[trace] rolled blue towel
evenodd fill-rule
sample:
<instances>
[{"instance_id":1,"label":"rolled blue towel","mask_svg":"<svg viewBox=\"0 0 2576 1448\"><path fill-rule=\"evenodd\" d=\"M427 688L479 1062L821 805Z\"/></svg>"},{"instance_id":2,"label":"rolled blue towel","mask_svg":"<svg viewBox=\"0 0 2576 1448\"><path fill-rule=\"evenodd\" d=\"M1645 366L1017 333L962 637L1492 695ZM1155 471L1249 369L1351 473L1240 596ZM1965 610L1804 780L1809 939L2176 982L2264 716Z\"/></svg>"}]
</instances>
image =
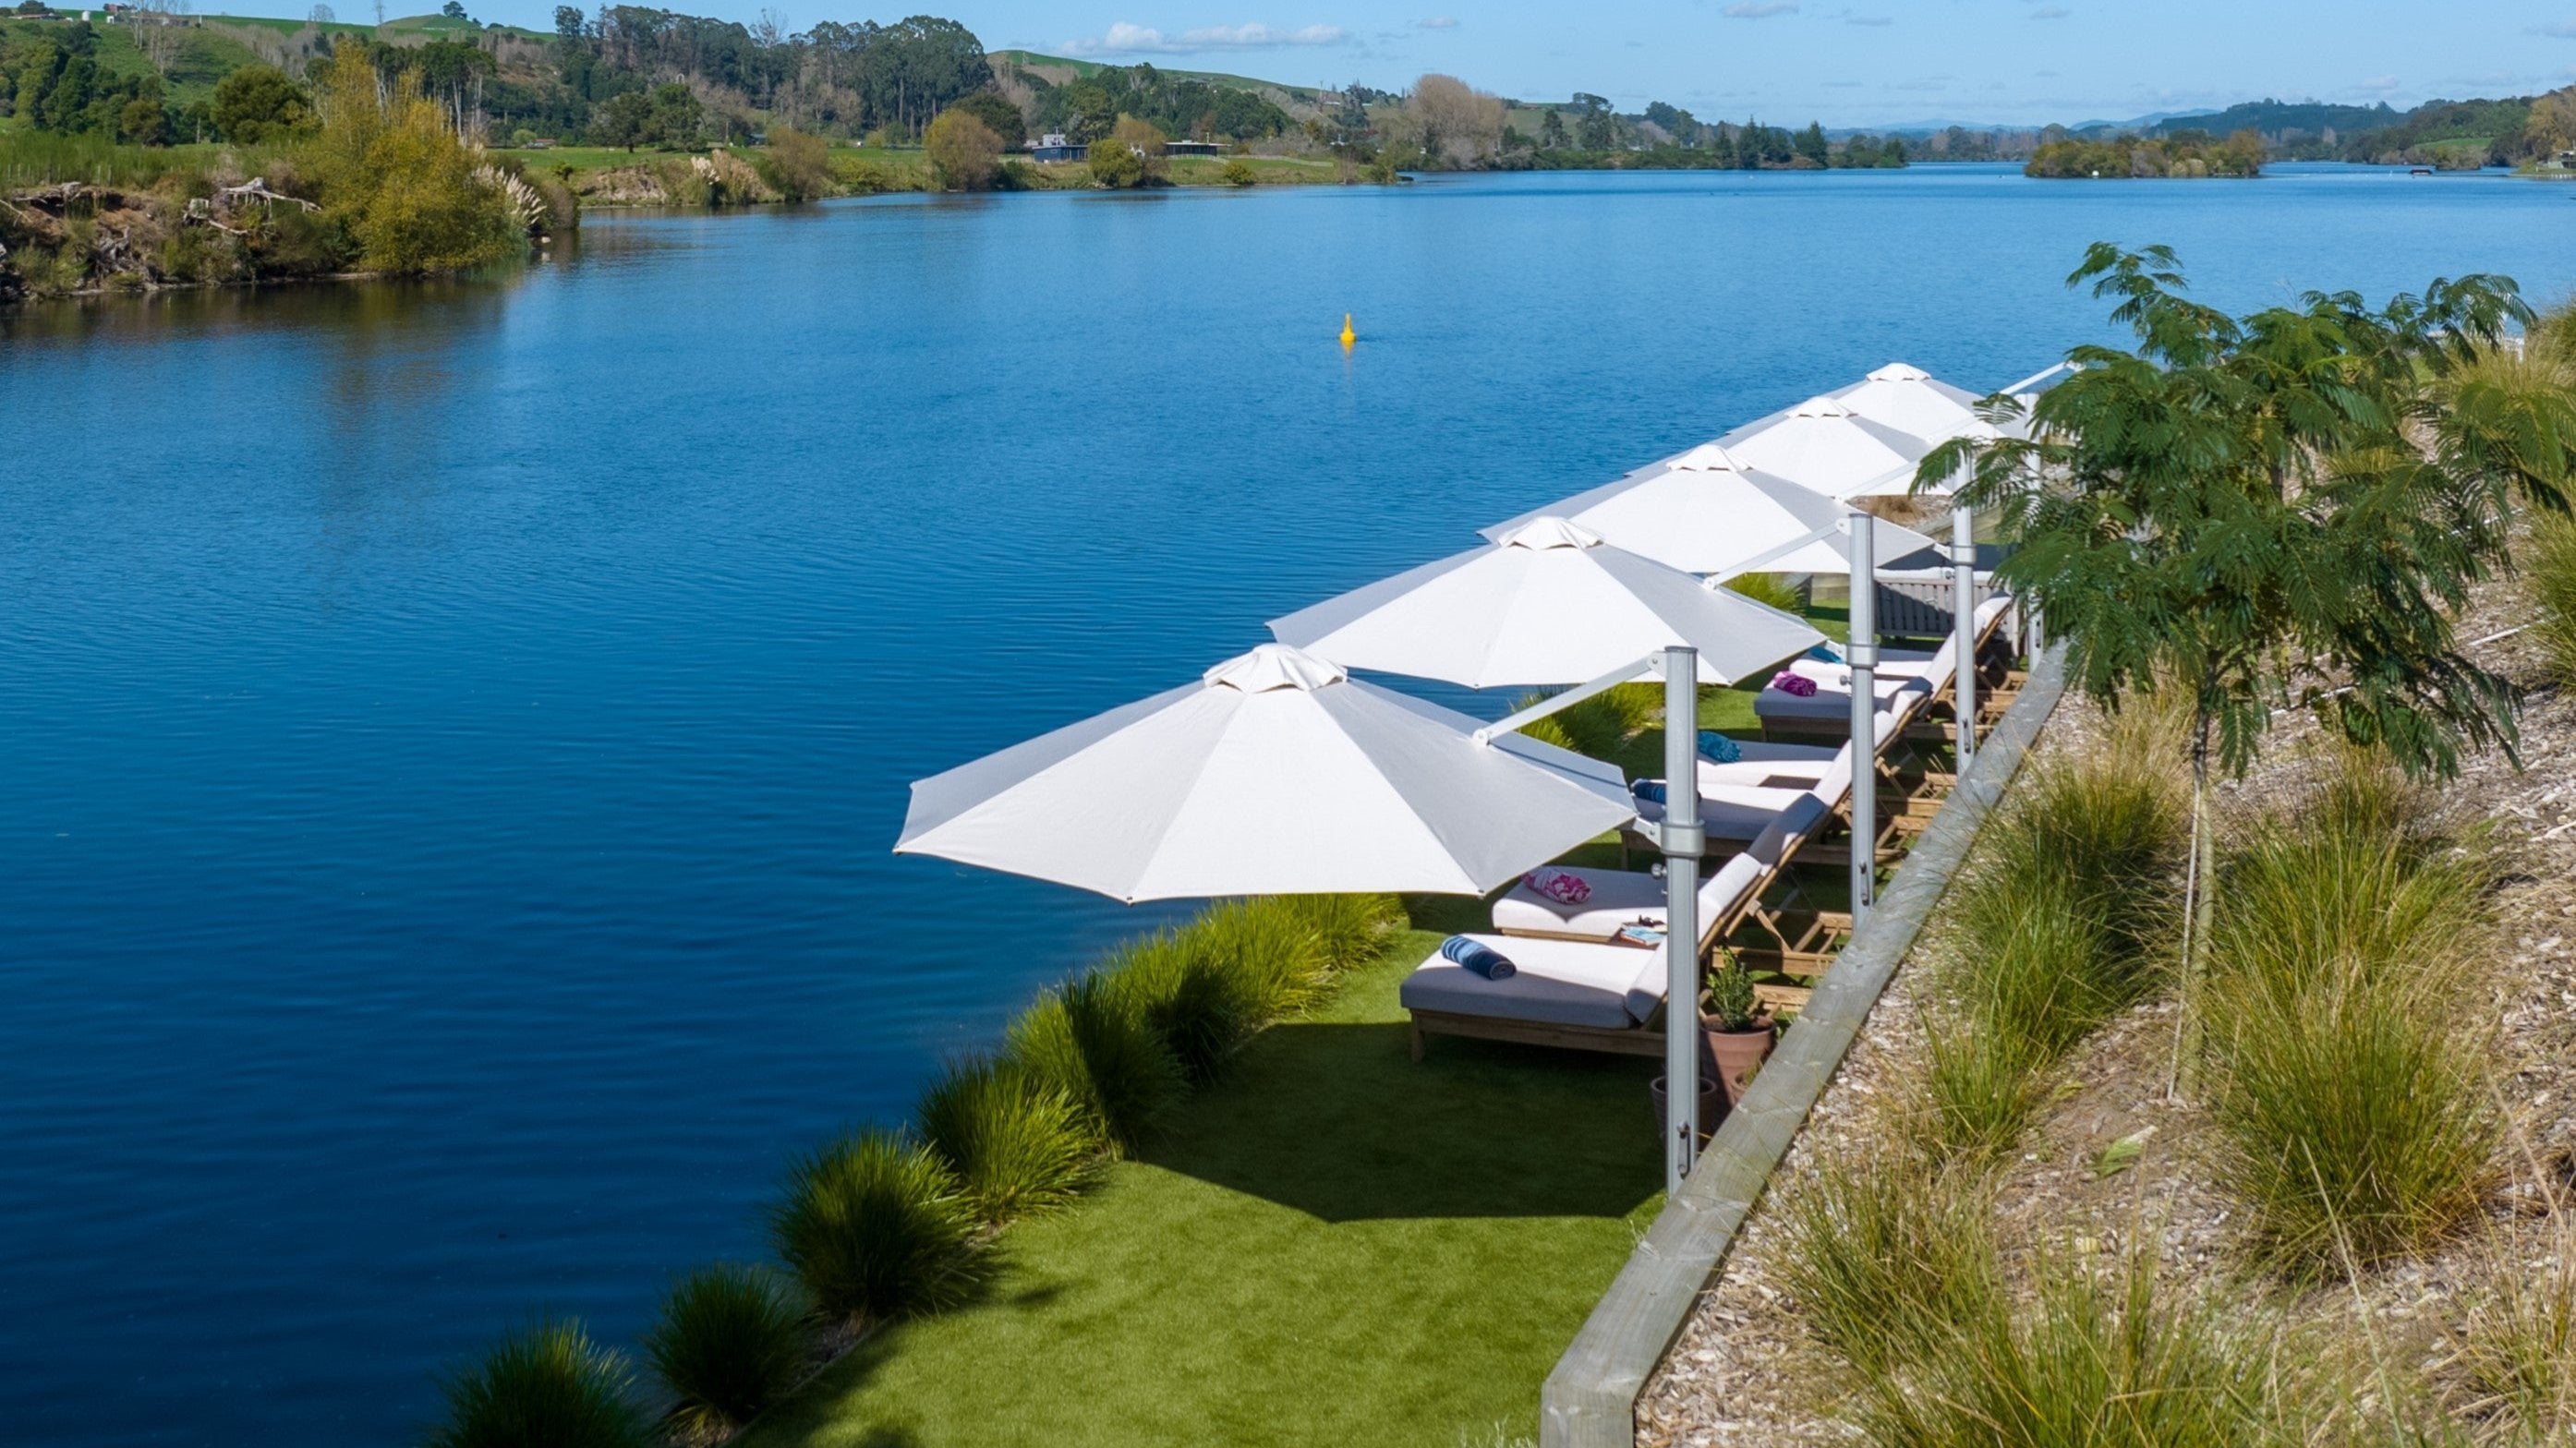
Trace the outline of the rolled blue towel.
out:
<instances>
[{"instance_id":1,"label":"rolled blue towel","mask_svg":"<svg viewBox=\"0 0 2576 1448\"><path fill-rule=\"evenodd\" d=\"M1697 738L1698 752L1702 757L1721 764L1736 762L1742 757L1738 742L1721 732L1713 730L1701 730Z\"/></svg>"},{"instance_id":2,"label":"rolled blue towel","mask_svg":"<svg viewBox=\"0 0 2576 1448\"><path fill-rule=\"evenodd\" d=\"M1463 935L1452 935L1440 947L1440 955L1466 970L1488 980L1498 981L1508 979L1517 972L1512 961L1483 943Z\"/></svg>"},{"instance_id":3,"label":"rolled blue towel","mask_svg":"<svg viewBox=\"0 0 2576 1448\"><path fill-rule=\"evenodd\" d=\"M1824 642L1812 647L1804 656L1810 659L1831 664L1841 664L1847 661L1841 648L1829 642Z\"/></svg>"},{"instance_id":4,"label":"rolled blue towel","mask_svg":"<svg viewBox=\"0 0 2576 1448\"><path fill-rule=\"evenodd\" d=\"M1635 799L1660 805L1667 802L1667 788L1665 782L1659 780L1641 779L1632 783L1631 788L1632 795Z\"/></svg>"}]
</instances>

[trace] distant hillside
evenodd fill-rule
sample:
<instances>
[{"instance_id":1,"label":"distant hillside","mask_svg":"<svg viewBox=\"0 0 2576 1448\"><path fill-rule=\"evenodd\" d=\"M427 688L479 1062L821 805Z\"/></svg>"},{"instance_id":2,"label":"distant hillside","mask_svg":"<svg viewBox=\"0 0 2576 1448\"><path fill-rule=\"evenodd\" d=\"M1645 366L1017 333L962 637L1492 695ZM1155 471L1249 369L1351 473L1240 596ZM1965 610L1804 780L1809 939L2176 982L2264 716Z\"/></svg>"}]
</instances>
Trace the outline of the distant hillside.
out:
<instances>
[{"instance_id":1,"label":"distant hillside","mask_svg":"<svg viewBox=\"0 0 2576 1448\"><path fill-rule=\"evenodd\" d=\"M2141 133L2166 136L2188 129L2224 136L2239 130L2252 130L2273 142L2298 136L2319 137L2331 132L2347 136L2393 126L2402 115L2384 102L2374 106L2341 105L2315 102L2285 102L2269 99L2232 106L2220 111L2162 117Z\"/></svg>"},{"instance_id":2,"label":"distant hillside","mask_svg":"<svg viewBox=\"0 0 2576 1448\"><path fill-rule=\"evenodd\" d=\"M1106 69L1125 69L1108 63L1048 55L1022 49L1004 49L987 52L990 59L1040 74L1058 82L1091 77ZM1156 66L1157 72L1181 80L1194 80L1213 85L1256 91L1278 91L1306 104L1314 104L1320 89L1228 73Z\"/></svg>"}]
</instances>

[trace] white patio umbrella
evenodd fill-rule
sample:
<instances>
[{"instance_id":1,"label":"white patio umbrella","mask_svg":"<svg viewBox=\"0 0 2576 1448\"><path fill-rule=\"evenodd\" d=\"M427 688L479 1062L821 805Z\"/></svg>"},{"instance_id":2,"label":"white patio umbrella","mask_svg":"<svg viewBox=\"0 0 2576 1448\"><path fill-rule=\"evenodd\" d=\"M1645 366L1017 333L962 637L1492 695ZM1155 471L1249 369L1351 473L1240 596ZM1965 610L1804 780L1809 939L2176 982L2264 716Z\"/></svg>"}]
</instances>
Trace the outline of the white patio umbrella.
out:
<instances>
[{"instance_id":1,"label":"white patio umbrella","mask_svg":"<svg viewBox=\"0 0 2576 1448\"><path fill-rule=\"evenodd\" d=\"M1619 770L1514 734L1480 745L1471 736L1480 720L1350 678L1340 667L1292 648L1268 643L1208 670L1200 681L1129 704L916 783L896 853L925 854L1086 888L1124 901L1251 894L1398 891L1477 894L1635 817Z\"/></svg>"},{"instance_id":2,"label":"white patio umbrella","mask_svg":"<svg viewBox=\"0 0 2576 1448\"><path fill-rule=\"evenodd\" d=\"M1839 572L1848 570L1848 541L1842 508L1822 494L1745 466L1718 444L1708 443L1612 482L1483 531L1496 540L1543 516L1559 516L1599 534L1607 543L1673 568L1723 578L1750 572ZM1879 522L1878 558L1900 558L1935 547L1934 540L1893 522Z\"/></svg>"},{"instance_id":3,"label":"white patio umbrella","mask_svg":"<svg viewBox=\"0 0 2576 1448\"><path fill-rule=\"evenodd\" d=\"M1477 549L1432 562L1271 622L1277 638L1350 667L1443 680L1476 688L1573 684L1591 680L1672 645L1695 647L1699 681L1724 686L1795 655L1824 639L1804 620L1727 591L1707 589L1695 576L1608 544L1591 529L1553 515L1531 518Z\"/></svg>"},{"instance_id":4,"label":"white patio umbrella","mask_svg":"<svg viewBox=\"0 0 2576 1448\"><path fill-rule=\"evenodd\" d=\"M1838 501L1892 483L1902 492L1917 463L1936 445L1934 441L1868 418L1843 401L1821 395L1729 432L1717 440L1741 465L1765 471Z\"/></svg>"},{"instance_id":5,"label":"white patio umbrella","mask_svg":"<svg viewBox=\"0 0 2576 1448\"><path fill-rule=\"evenodd\" d=\"M1938 441L1961 435L1994 436L1994 429L1977 415L1975 408L1981 395L1942 381L1922 369L1903 362L1894 362L1866 374L1864 380L1825 394L1864 418L1922 438Z\"/></svg>"}]
</instances>

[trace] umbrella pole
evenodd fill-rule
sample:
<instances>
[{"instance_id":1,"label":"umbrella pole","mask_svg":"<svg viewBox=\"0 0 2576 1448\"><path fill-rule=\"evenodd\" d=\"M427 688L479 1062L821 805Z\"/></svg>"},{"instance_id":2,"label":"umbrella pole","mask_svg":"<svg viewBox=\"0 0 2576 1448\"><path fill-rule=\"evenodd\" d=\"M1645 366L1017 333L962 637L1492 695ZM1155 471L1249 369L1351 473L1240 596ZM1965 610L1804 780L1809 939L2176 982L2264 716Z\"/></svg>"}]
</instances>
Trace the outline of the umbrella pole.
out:
<instances>
[{"instance_id":1,"label":"umbrella pole","mask_svg":"<svg viewBox=\"0 0 2576 1448\"><path fill-rule=\"evenodd\" d=\"M1666 1175L1668 1196L1678 1191L1694 1162L1699 1139L1699 1053L1697 888L1704 842L1697 774L1696 649L1678 646L1665 649L1666 711L1666 800L1660 838L1666 866L1667 904L1667 1093Z\"/></svg>"},{"instance_id":2,"label":"umbrella pole","mask_svg":"<svg viewBox=\"0 0 2576 1448\"><path fill-rule=\"evenodd\" d=\"M1975 552L1972 511L1964 505L1953 507L1951 553L1953 563L1955 660L1954 708L1956 719L1955 772L1963 778L1977 748L1976 727L1977 713L1974 609L1976 605L1974 574Z\"/></svg>"},{"instance_id":3,"label":"umbrella pole","mask_svg":"<svg viewBox=\"0 0 2576 1448\"><path fill-rule=\"evenodd\" d=\"M1851 570L1847 658L1851 671L1851 818L1850 911L1855 927L1874 904L1877 779L1875 672L1876 659L1874 518L1856 507L1848 518Z\"/></svg>"}]
</instances>

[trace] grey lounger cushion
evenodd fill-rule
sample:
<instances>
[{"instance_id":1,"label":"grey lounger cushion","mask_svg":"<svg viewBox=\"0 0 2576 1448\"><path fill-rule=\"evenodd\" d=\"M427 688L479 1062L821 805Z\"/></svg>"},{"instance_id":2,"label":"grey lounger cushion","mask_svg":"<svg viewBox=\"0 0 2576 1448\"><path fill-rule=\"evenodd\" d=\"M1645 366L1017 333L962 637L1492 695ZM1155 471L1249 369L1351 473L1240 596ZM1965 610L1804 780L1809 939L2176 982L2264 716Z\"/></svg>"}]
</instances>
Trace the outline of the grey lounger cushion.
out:
<instances>
[{"instance_id":1,"label":"grey lounger cushion","mask_svg":"<svg viewBox=\"0 0 2576 1448\"><path fill-rule=\"evenodd\" d=\"M1516 973L1501 981L1486 980L1433 953L1400 986L1400 1003L1407 1009L1613 1030L1634 1027L1650 1017L1663 998L1664 952L1654 949L1494 935L1471 935L1514 961ZM1643 1001L1642 1013L1632 1009L1632 1001Z\"/></svg>"}]
</instances>

